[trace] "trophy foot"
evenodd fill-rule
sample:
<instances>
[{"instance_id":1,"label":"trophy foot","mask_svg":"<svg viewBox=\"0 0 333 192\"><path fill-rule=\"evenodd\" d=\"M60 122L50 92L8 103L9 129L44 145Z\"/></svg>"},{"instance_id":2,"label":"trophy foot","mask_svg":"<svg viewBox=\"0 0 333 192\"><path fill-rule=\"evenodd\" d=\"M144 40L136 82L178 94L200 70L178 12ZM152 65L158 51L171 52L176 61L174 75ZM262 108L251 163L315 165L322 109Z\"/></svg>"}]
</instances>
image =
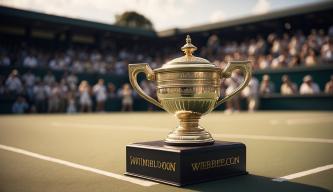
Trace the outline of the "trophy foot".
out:
<instances>
[{"instance_id":1,"label":"trophy foot","mask_svg":"<svg viewBox=\"0 0 333 192\"><path fill-rule=\"evenodd\" d=\"M181 111L177 113L176 112L176 117L179 119L180 123L178 127L168 135L164 142L168 145L179 146L192 146L205 145L209 145L214 143L214 140L209 132L208 132L203 128L199 126L199 120L201 116L201 114L189 111Z\"/></svg>"}]
</instances>

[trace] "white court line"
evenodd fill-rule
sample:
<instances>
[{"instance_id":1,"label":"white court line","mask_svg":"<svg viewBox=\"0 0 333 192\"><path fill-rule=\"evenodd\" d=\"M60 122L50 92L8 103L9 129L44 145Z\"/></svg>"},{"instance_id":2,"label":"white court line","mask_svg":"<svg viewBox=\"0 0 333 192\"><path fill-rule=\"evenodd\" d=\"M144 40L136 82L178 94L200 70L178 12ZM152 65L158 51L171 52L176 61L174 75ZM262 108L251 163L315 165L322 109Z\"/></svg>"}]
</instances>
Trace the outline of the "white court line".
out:
<instances>
[{"instance_id":1,"label":"white court line","mask_svg":"<svg viewBox=\"0 0 333 192\"><path fill-rule=\"evenodd\" d=\"M332 118L328 118L324 117L325 118L319 117L314 117L316 118L304 119L306 118L292 119L288 119L286 122L287 125L296 125L309 124L326 123L332 123L333 121L333 119Z\"/></svg>"},{"instance_id":2,"label":"white court line","mask_svg":"<svg viewBox=\"0 0 333 192\"><path fill-rule=\"evenodd\" d=\"M256 135L231 134L222 134L216 133L212 135L216 137L231 138L247 139L266 140L281 141L300 142L321 143L328 143L333 144L333 139L312 138L300 137L294 137L278 136ZM96 127L108 129L114 129L118 130L120 129L125 130L138 131L157 132L161 132L166 133L171 131L171 129L167 129L148 127L133 126L113 125L105 124L77 123L70 123L52 122L51 125L55 127L72 127L83 128L81 127L90 128L96 128Z\"/></svg>"},{"instance_id":3,"label":"white court line","mask_svg":"<svg viewBox=\"0 0 333 192\"><path fill-rule=\"evenodd\" d=\"M267 140L286 141L298 142L302 142L321 143L332 143L333 145L333 139L312 138L297 137L293 137L275 136L255 135L250 135L232 134L214 134L212 135L218 137L231 138L248 139Z\"/></svg>"},{"instance_id":4,"label":"white court line","mask_svg":"<svg viewBox=\"0 0 333 192\"><path fill-rule=\"evenodd\" d=\"M308 170L300 172L285 176L274 179L271 179L274 181L281 182L294 179L301 177L302 177L313 174L327 170L332 169L333 169L333 164L329 164L331 165L327 165L323 166Z\"/></svg>"},{"instance_id":5,"label":"white court line","mask_svg":"<svg viewBox=\"0 0 333 192\"><path fill-rule=\"evenodd\" d=\"M138 131L157 132L170 132L171 130L167 129L155 128L151 127L135 126L128 126L111 124L93 123L70 123L56 122L52 122L51 125L55 127L70 127L83 128L81 127L90 128L94 128L99 127L97 128L112 129L120 130L118 129L125 130L134 130Z\"/></svg>"},{"instance_id":6,"label":"white court line","mask_svg":"<svg viewBox=\"0 0 333 192\"><path fill-rule=\"evenodd\" d=\"M130 177L113 173L98 169L86 166L71 162L51 157L39 154L25 150L19 148L3 145L0 144L0 149L1 149L21 154L36 158L47 161L55 163L78 169L91 172L109 177L110 177L121 180L126 181L143 186L147 187L152 186L158 184L158 183L143 180Z\"/></svg>"}]
</instances>

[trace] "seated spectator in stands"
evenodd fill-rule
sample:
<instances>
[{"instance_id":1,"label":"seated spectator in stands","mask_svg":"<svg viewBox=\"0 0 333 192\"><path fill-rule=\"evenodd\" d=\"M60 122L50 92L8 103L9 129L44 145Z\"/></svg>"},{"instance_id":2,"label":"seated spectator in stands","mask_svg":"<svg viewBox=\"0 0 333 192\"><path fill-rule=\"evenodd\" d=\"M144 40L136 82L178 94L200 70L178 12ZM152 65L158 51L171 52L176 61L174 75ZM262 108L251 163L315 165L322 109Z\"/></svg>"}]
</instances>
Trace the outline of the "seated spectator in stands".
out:
<instances>
[{"instance_id":1,"label":"seated spectator in stands","mask_svg":"<svg viewBox=\"0 0 333 192\"><path fill-rule=\"evenodd\" d=\"M281 54L282 50L282 47L281 40L277 38L276 37L273 41L272 48L271 47L271 52L273 56L273 57L277 57Z\"/></svg>"},{"instance_id":2,"label":"seated spectator in stands","mask_svg":"<svg viewBox=\"0 0 333 192\"><path fill-rule=\"evenodd\" d=\"M3 53L4 54L0 54L0 66L10 66L11 64L11 59L10 58L7 54Z\"/></svg>"},{"instance_id":3,"label":"seated spectator in stands","mask_svg":"<svg viewBox=\"0 0 333 192\"><path fill-rule=\"evenodd\" d=\"M53 83L50 88L50 94L48 100L48 112L51 113L55 113L60 112L60 91L61 91L59 86L58 83Z\"/></svg>"},{"instance_id":4,"label":"seated spectator in stands","mask_svg":"<svg viewBox=\"0 0 333 192\"><path fill-rule=\"evenodd\" d=\"M248 109L249 112L252 112L258 109L259 103L259 83L257 79L253 76L252 77L248 85L244 89L242 92L243 97L244 97L247 99Z\"/></svg>"},{"instance_id":5,"label":"seated spectator in stands","mask_svg":"<svg viewBox=\"0 0 333 192\"><path fill-rule=\"evenodd\" d=\"M155 90L153 88L150 81L144 80L140 82L140 86L146 94L150 96L151 97L153 97L154 93ZM153 109L153 104L152 104L149 102L147 102L147 106L148 104L147 109L148 111L152 111Z\"/></svg>"},{"instance_id":6,"label":"seated spectator in stands","mask_svg":"<svg viewBox=\"0 0 333 192\"><path fill-rule=\"evenodd\" d=\"M314 50L310 49L309 53L310 54L306 56L305 59L305 65L308 66L313 66L317 64L317 60Z\"/></svg>"},{"instance_id":7,"label":"seated spectator in stands","mask_svg":"<svg viewBox=\"0 0 333 192\"><path fill-rule=\"evenodd\" d=\"M34 85L33 90L34 99L34 103L36 107L36 111L39 113L47 112L46 111L47 101L48 95L48 91L46 87L45 87L43 82L41 81L36 81L38 82Z\"/></svg>"},{"instance_id":8,"label":"seated spectator in stands","mask_svg":"<svg viewBox=\"0 0 333 192\"><path fill-rule=\"evenodd\" d=\"M78 81L78 78L72 71L68 77L67 75L66 81L68 85L70 90L76 90Z\"/></svg>"},{"instance_id":9,"label":"seated spectator in stands","mask_svg":"<svg viewBox=\"0 0 333 192\"><path fill-rule=\"evenodd\" d=\"M125 111L132 111L133 107L131 106L133 105L132 90L129 84L128 83L124 84L118 95L122 98L122 109L120 110Z\"/></svg>"},{"instance_id":10,"label":"seated spectator in stands","mask_svg":"<svg viewBox=\"0 0 333 192\"><path fill-rule=\"evenodd\" d=\"M73 63L72 67L72 71L76 73L82 73L84 71L83 62L81 60L77 59L78 60L74 60Z\"/></svg>"},{"instance_id":11,"label":"seated spectator in stands","mask_svg":"<svg viewBox=\"0 0 333 192\"><path fill-rule=\"evenodd\" d=\"M262 69L266 69L270 67L271 56L266 56L262 55L260 56L259 56L258 60L259 68Z\"/></svg>"},{"instance_id":12,"label":"seated spectator in stands","mask_svg":"<svg viewBox=\"0 0 333 192\"><path fill-rule=\"evenodd\" d=\"M33 84L34 86L36 80L36 76L30 71L32 70L28 70L22 77L23 81L25 86L32 87L33 87Z\"/></svg>"},{"instance_id":13,"label":"seated spectator in stands","mask_svg":"<svg viewBox=\"0 0 333 192\"><path fill-rule=\"evenodd\" d=\"M7 79L5 83L7 89L10 95L16 95L22 92L23 90L22 82L18 76L18 72L17 70L13 70Z\"/></svg>"},{"instance_id":14,"label":"seated spectator in stands","mask_svg":"<svg viewBox=\"0 0 333 192\"><path fill-rule=\"evenodd\" d=\"M55 77L52 72L52 71L49 70L45 76L44 76L43 80L45 84L50 85L55 82Z\"/></svg>"},{"instance_id":15,"label":"seated spectator in stands","mask_svg":"<svg viewBox=\"0 0 333 192\"><path fill-rule=\"evenodd\" d=\"M219 39L217 35L216 34L212 34L208 39L207 43L207 47L208 55L212 55L217 53L219 46Z\"/></svg>"},{"instance_id":16,"label":"seated spectator in stands","mask_svg":"<svg viewBox=\"0 0 333 192\"><path fill-rule=\"evenodd\" d=\"M117 61L115 64L115 73L119 75L121 75L125 74L126 69L125 68L125 63L122 61Z\"/></svg>"},{"instance_id":17,"label":"seated spectator in stands","mask_svg":"<svg viewBox=\"0 0 333 192\"><path fill-rule=\"evenodd\" d=\"M270 81L270 76L266 74L263 77L262 81L260 85L260 93L261 95L265 95L272 94L274 91L274 86L273 82Z\"/></svg>"},{"instance_id":18,"label":"seated spectator in stands","mask_svg":"<svg viewBox=\"0 0 333 192\"><path fill-rule=\"evenodd\" d=\"M333 75L331 75L330 79L331 80L327 82L325 86L325 93L329 94L333 94Z\"/></svg>"},{"instance_id":19,"label":"seated spectator in stands","mask_svg":"<svg viewBox=\"0 0 333 192\"><path fill-rule=\"evenodd\" d=\"M32 70L30 70L26 72L22 77L26 91L29 98L30 99L34 98L33 97L33 86L34 86L37 79L35 75L30 71Z\"/></svg>"},{"instance_id":20,"label":"seated spectator in stands","mask_svg":"<svg viewBox=\"0 0 333 192\"><path fill-rule=\"evenodd\" d=\"M273 59L271 64L271 68L278 68L285 67L286 65L286 56L282 54L281 55Z\"/></svg>"},{"instance_id":21,"label":"seated spectator in stands","mask_svg":"<svg viewBox=\"0 0 333 192\"><path fill-rule=\"evenodd\" d=\"M290 80L288 75L283 75L282 78L282 84L280 90L281 95L291 95L296 94L298 89L296 84L291 81Z\"/></svg>"},{"instance_id":22,"label":"seated spectator in stands","mask_svg":"<svg viewBox=\"0 0 333 192\"><path fill-rule=\"evenodd\" d=\"M81 82L79 87L80 105L80 111L83 112L91 112L92 108L91 91L90 85L89 85L88 81L84 80L82 81Z\"/></svg>"},{"instance_id":23,"label":"seated spectator in stands","mask_svg":"<svg viewBox=\"0 0 333 192\"><path fill-rule=\"evenodd\" d=\"M300 65L300 60L298 56L292 56L289 60L288 64L286 65L289 67L295 67Z\"/></svg>"},{"instance_id":24,"label":"seated spectator in stands","mask_svg":"<svg viewBox=\"0 0 333 192\"><path fill-rule=\"evenodd\" d=\"M59 55L57 55L49 61L49 65L48 63L50 69L55 70L61 70L60 62L59 62L60 60Z\"/></svg>"},{"instance_id":25,"label":"seated spectator in stands","mask_svg":"<svg viewBox=\"0 0 333 192\"><path fill-rule=\"evenodd\" d=\"M303 78L303 82L300 88L300 93L301 95L316 94L320 93L320 91L319 87L317 83L313 82L312 76L308 75L307 75Z\"/></svg>"},{"instance_id":26,"label":"seated spectator in stands","mask_svg":"<svg viewBox=\"0 0 333 192\"><path fill-rule=\"evenodd\" d=\"M112 99L116 97L117 96L116 93L116 86L111 82L109 82L107 88L108 86L108 98Z\"/></svg>"},{"instance_id":27,"label":"seated spectator in stands","mask_svg":"<svg viewBox=\"0 0 333 192\"><path fill-rule=\"evenodd\" d=\"M97 83L93 87L93 92L96 99L97 104L96 109L96 111L101 112L103 112L105 109L105 102L107 98L107 93L106 88L104 84L104 80L103 79L99 79Z\"/></svg>"},{"instance_id":28,"label":"seated spectator in stands","mask_svg":"<svg viewBox=\"0 0 333 192\"><path fill-rule=\"evenodd\" d=\"M237 70L232 73L231 77L226 79L225 82L225 83L227 87L226 91L226 95L228 95L230 94L242 83L243 79L239 70ZM240 111L240 96L238 95L236 95L226 102L226 113L230 113L235 111L238 112Z\"/></svg>"},{"instance_id":29,"label":"seated spectator in stands","mask_svg":"<svg viewBox=\"0 0 333 192\"><path fill-rule=\"evenodd\" d=\"M321 57L323 61L329 62L333 62L333 39L331 39L327 38L321 48Z\"/></svg>"},{"instance_id":30,"label":"seated spectator in stands","mask_svg":"<svg viewBox=\"0 0 333 192\"><path fill-rule=\"evenodd\" d=\"M60 93L59 91L60 98L59 109L60 112L66 112L66 107L68 96L69 89L65 79L61 79L59 85L58 84L59 88Z\"/></svg>"},{"instance_id":31,"label":"seated spectator in stands","mask_svg":"<svg viewBox=\"0 0 333 192\"><path fill-rule=\"evenodd\" d=\"M12 107L12 112L18 114L22 114L26 112L28 110L29 106L24 97L21 96L20 95L14 103Z\"/></svg>"},{"instance_id":32,"label":"seated spectator in stands","mask_svg":"<svg viewBox=\"0 0 333 192\"><path fill-rule=\"evenodd\" d=\"M74 94L70 93L68 95L67 103L67 107L66 112L69 113L76 113L77 111L76 107L76 103Z\"/></svg>"},{"instance_id":33,"label":"seated spectator in stands","mask_svg":"<svg viewBox=\"0 0 333 192\"><path fill-rule=\"evenodd\" d=\"M23 62L23 66L25 67L34 68L38 66L38 61L36 57L32 54L29 54L31 55L27 55L24 59Z\"/></svg>"}]
</instances>

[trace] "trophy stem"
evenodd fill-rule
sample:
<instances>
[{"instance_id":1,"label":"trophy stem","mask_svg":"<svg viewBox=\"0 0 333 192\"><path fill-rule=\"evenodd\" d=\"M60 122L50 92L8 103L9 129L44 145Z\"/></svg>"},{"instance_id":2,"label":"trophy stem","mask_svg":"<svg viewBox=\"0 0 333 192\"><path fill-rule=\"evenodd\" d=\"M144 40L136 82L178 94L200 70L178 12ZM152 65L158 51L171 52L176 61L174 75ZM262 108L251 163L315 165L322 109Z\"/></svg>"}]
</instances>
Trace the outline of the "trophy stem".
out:
<instances>
[{"instance_id":1,"label":"trophy stem","mask_svg":"<svg viewBox=\"0 0 333 192\"><path fill-rule=\"evenodd\" d=\"M203 128L199 125L199 120L201 116L201 114L190 111L181 111L176 113L176 116L179 120L179 126L167 136L165 142L167 145L186 146L208 145L214 143L214 140L210 134Z\"/></svg>"}]
</instances>

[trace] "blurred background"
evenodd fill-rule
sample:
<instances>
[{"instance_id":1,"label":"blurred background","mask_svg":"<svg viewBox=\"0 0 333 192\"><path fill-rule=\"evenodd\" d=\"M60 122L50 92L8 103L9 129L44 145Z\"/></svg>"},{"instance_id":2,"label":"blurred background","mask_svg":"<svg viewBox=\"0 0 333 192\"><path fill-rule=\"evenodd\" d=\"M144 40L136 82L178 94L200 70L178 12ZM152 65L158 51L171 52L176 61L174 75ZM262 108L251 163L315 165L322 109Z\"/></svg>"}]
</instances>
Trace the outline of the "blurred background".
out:
<instances>
[{"instance_id":1,"label":"blurred background","mask_svg":"<svg viewBox=\"0 0 333 192\"><path fill-rule=\"evenodd\" d=\"M207 59L222 68L231 60L251 60L254 73L250 84L240 95L219 108L227 113L262 110L333 110L333 1L300 0L290 1L266 0L236 1L199 1L195 0L165 1L139 0L106 1L102 0L90 2L73 0L59 1L25 0L0 0L0 113L6 114L37 113L69 113L123 111L156 111L156 108L139 97L129 84L127 67L129 63L149 63L153 69L158 68L171 59L182 55L180 48L185 42L186 35L190 33L193 44L199 48L194 54ZM228 94L243 81L242 73L234 72L231 78L224 80L221 85L221 95ZM139 80L144 91L155 98L155 84L140 76Z\"/></svg>"}]
</instances>

